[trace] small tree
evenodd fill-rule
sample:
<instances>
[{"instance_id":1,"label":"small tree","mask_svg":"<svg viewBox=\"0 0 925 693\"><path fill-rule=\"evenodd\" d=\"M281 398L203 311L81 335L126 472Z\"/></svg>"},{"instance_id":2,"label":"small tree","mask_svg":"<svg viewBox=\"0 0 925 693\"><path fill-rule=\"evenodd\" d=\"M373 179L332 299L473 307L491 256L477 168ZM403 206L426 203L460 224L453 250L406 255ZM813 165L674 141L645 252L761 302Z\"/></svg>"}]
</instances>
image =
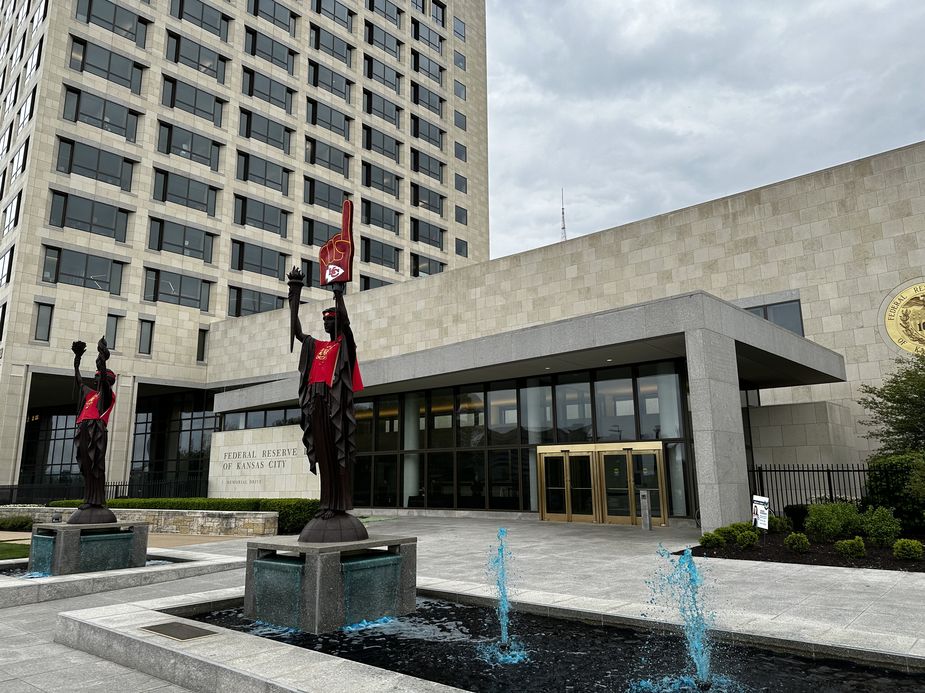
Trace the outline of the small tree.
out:
<instances>
[{"instance_id":1,"label":"small tree","mask_svg":"<svg viewBox=\"0 0 925 693\"><path fill-rule=\"evenodd\" d=\"M872 428L868 436L879 441L881 453L896 453L925 450L925 357L925 353L919 353L897 360L894 372L885 377L881 386L861 385L860 390L863 395L858 401L869 413L871 417L860 422Z\"/></svg>"}]
</instances>

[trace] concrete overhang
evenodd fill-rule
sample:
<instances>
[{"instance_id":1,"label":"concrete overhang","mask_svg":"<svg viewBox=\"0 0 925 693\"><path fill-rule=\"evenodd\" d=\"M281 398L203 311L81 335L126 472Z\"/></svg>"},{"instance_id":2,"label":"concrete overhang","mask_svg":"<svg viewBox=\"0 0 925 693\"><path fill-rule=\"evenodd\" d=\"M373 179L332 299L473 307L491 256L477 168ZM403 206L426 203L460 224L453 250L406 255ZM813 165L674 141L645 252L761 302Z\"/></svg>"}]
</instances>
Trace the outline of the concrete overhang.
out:
<instances>
[{"instance_id":1,"label":"concrete overhang","mask_svg":"<svg viewBox=\"0 0 925 693\"><path fill-rule=\"evenodd\" d=\"M543 375L685 357L685 332L709 330L736 340L736 365L742 389L761 389L845 381L845 368L843 356L702 291L668 298L493 335L367 362L362 361L362 335L358 335L361 368L365 385L364 396ZM298 386L297 377L290 377L215 395L215 410L220 412L270 407L295 402Z\"/></svg>"}]
</instances>

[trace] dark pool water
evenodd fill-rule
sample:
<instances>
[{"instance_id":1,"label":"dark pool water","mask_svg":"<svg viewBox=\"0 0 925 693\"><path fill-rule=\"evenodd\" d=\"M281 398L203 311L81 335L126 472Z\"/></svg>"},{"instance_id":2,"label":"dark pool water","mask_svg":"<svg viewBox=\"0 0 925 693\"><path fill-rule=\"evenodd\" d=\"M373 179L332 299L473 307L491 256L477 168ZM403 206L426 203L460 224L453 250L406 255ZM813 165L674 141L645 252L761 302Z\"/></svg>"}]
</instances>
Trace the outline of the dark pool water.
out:
<instances>
[{"instance_id":1,"label":"dark pool water","mask_svg":"<svg viewBox=\"0 0 925 693\"><path fill-rule=\"evenodd\" d=\"M637 686L641 680L692 674L681 638L668 634L600 626L517 613L511 615L511 633L528 652L529 661L514 665L490 665L478 652L498 638L498 626L493 609L419 598L417 613L357 632L339 632L319 636L276 628L244 618L239 608L200 615L197 620L241 631L471 691L487 692L585 692L639 690L691 691L675 681L645 689ZM925 691L925 675L910 675L833 660L813 660L751 648L713 643L713 671L729 681L713 686L713 691L756 691L829 693L845 691L886 692Z\"/></svg>"}]
</instances>

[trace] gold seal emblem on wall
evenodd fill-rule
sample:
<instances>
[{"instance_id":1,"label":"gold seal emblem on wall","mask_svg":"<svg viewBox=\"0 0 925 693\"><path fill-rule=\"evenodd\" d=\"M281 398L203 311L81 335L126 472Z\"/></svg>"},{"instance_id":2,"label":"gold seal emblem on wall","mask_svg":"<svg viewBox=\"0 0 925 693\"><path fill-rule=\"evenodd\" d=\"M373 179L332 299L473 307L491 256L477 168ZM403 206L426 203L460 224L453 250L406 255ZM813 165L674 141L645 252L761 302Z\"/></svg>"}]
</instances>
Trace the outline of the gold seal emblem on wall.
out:
<instances>
[{"instance_id":1,"label":"gold seal emblem on wall","mask_svg":"<svg viewBox=\"0 0 925 693\"><path fill-rule=\"evenodd\" d=\"M890 301L886 309L884 320L887 333L894 343L901 348L912 353L925 353L925 283L919 283L908 287L903 290Z\"/></svg>"}]
</instances>

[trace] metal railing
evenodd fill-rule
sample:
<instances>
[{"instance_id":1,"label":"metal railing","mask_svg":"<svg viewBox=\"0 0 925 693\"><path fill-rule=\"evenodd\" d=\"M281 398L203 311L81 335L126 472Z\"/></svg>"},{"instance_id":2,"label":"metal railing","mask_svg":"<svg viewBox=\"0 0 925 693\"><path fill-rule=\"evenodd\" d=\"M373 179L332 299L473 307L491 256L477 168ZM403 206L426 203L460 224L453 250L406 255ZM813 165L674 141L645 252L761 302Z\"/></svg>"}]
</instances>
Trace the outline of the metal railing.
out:
<instances>
[{"instance_id":1,"label":"metal railing","mask_svg":"<svg viewBox=\"0 0 925 693\"><path fill-rule=\"evenodd\" d=\"M203 497L208 495L208 478L193 478L177 480L156 480L113 482L106 484L106 500L118 498L157 498L180 497ZM84 486L82 478L74 481L66 482L30 484L22 484L10 486L0 486L0 505L11 504L46 504L54 500L79 499L84 498Z\"/></svg>"},{"instance_id":2,"label":"metal railing","mask_svg":"<svg viewBox=\"0 0 925 693\"><path fill-rule=\"evenodd\" d=\"M751 493L768 497L773 511L778 514L782 513L785 506L796 504L809 504L814 502L859 501L867 495L868 469L867 464L842 464L840 465L771 465L757 466L748 472Z\"/></svg>"}]
</instances>

